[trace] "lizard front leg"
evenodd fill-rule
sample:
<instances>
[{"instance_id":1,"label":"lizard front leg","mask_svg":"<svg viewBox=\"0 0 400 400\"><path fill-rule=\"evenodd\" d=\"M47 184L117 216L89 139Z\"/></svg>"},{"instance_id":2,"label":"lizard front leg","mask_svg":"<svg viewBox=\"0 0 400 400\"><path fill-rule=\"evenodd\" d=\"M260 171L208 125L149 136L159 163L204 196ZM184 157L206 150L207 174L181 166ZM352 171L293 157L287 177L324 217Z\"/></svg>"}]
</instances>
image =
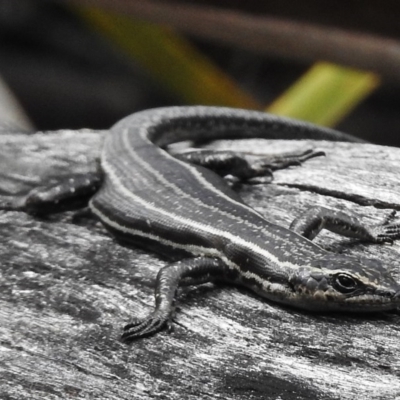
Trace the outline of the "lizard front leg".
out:
<instances>
[{"instance_id":1,"label":"lizard front leg","mask_svg":"<svg viewBox=\"0 0 400 400\"><path fill-rule=\"evenodd\" d=\"M315 238L322 229L326 229L338 234L351 238L355 238L375 243L390 242L396 239L400 238L400 222L393 222L396 214L395 212L390 213L380 224L368 225L361 222L361 218L355 214L351 215L340 211L336 211L321 207L311 207L308 211L293 221L290 226L290 229L311 240Z\"/></svg>"},{"instance_id":2,"label":"lizard front leg","mask_svg":"<svg viewBox=\"0 0 400 400\"><path fill-rule=\"evenodd\" d=\"M157 276L155 291L155 308L146 318L134 318L124 328L124 332L121 338L123 342L129 342L135 339L152 334L169 325L173 314L174 308L173 306L175 295L179 285L194 285L214 281L224 276L228 268L222 261L216 258L206 257L198 257L177 262L169 265L161 269Z\"/></svg>"}]
</instances>

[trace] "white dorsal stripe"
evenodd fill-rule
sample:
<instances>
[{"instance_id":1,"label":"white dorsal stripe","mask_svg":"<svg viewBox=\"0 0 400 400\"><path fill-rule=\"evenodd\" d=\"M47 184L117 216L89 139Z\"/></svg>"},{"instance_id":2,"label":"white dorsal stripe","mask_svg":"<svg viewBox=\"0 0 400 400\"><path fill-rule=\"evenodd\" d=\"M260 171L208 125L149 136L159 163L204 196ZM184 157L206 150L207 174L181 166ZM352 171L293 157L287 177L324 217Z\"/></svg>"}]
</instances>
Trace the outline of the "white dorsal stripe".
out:
<instances>
[{"instance_id":1,"label":"white dorsal stripe","mask_svg":"<svg viewBox=\"0 0 400 400\"><path fill-rule=\"evenodd\" d=\"M203 177L199 171L188 163L175 158L165 151L161 150L165 158L169 158L191 173L198 182L205 188L209 190L233 204L253 213L262 218L264 218L257 211L245 204L237 201L228 196L220 191L212 185ZM150 170L165 184L176 189L182 195L187 196L195 200L209 208L212 207L204 204L200 199L195 199L167 180L150 166L147 162L146 164ZM129 134L129 128L126 128L123 132L123 139L127 150L133 155L137 155L130 145L128 138ZM142 128L138 131L142 139L152 144L147 137L147 129ZM247 221L241 220L241 222L246 223L255 228L260 229L259 227ZM234 217L232 215L224 212L216 207L213 208L230 217Z\"/></svg>"},{"instance_id":2,"label":"white dorsal stripe","mask_svg":"<svg viewBox=\"0 0 400 400\"><path fill-rule=\"evenodd\" d=\"M165 187L170 187L179 197L188 198L198 205L209 209L217 213L254 229L256 231L265 233L265 226L257 225L245 219L222 210L220 208L206 204L198 198L192 196L181 189L168 180L148 163L140 157L140 154L133 149L129 141L130 132L129 127L122 130L122 139L124 147L130 154L130 158L141 165L146 171L153 174ZM241 208L246 211L262 219L266 226L271 223L265 220L263 216L246 204L236 201L219 190L203 177L199 171L188 163L177 159L169 154L165 151L158 148L162 152L160 156L171 159L174 162L178 163L180 167L189 171L194 178L198 181L202 188L205 188L216 194L219 198L223 198L230 203ZM138 129L139 135L143 141L151 145L155 145L147 138L149 126L145 125ZM309 240L295 232L290 231L290 235L299 237L303 242ZM267 232L271 239L277 240L277 237L273 237L272 232ZM312 243L313 247L320 248L314 243Z\"/></svg>"},{"instance_id":3,"label":"white dorsal stripe","mask_svg":"<svg viewBox=\"0 0 400 400\"><path fill-rule=\"evenodd\" d=\"M247 220L222 210L216 206L206 204L199 198L194 197L177 186L167 179L155 169L151 165L141 158L139 153L130 145L128 137L129 135L129 128L125 128L122 134L122 138L124 147L129 153L134 162L139 164L148 172L154 175L164 186L169 188L175 192L180 198L187 198L196 204L202 207L205 207L226 217L244 224L258 231L263 231L263 227L254 224ZM212 185L200 174L198 170L187 163L177 159L161 149L163 153L162 156L170 159L181 167L189 170L193 177L195 179L206 189L210 190L230 203L256 215L258 217L263 218L261 214L245 204L239 202L226 195L217 189ZM146 137L147 127L140 128L140 135L147 143L152 144Z\"/></svg>"},{"instance_id":4,"label":"white dorsal stripe","mask_svg":"<svg viewBox=\"0 0 400 400\"><path fill-rule=\"evenodd\" d=\"M175 222L190 226L201 234L202 233L212 234L218 237L224 237L231 243L244 247L256 254L263 256L267 260L274 264L291 269L297 269L299 265L286 261L280 260L274 255L254 243L234 235L229 232L218 229L210 226L181 216L156 206L138 196L125 187L114 170L112 163L108 162L106 155L103 156L102 165L109 179L113 185L113 189L118 191L124 199L129 199L140 204L147 209L165 216ZM122 228L119 224L117 228L122 229Z\"/></svg>"},{"instance_id":5,"label":"white dorsal stripe","mask_svg":"<svg viewBox=\"0 0 400 400\"><path fill-rule=\"evenodd\" d=\"M159 236L121 225L109 218L98 209L90 201L90 206L95 215L96 215L107 225L126 234L143 237L171 247L184 250L194 255L214 257L221 259L227 266L239 272L240 275L246 279L253 279L258 283L265 288L271 284L270 282L265 280L261 276L250 271L244 271L235 263L230 260L221 252L217 249L204 247L195 245L187 245L173 242ZM267 289L265 293L268 293Z\"/></svg>"}]
</instances>

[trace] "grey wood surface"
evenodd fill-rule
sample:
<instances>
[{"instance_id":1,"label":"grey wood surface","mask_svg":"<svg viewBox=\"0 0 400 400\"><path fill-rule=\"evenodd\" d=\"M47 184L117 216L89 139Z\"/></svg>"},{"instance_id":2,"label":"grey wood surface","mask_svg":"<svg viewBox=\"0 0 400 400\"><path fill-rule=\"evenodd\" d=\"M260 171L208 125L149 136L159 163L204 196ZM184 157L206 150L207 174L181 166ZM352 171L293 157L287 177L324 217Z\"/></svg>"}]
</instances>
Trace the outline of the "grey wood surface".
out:
<instances>
[{"instance_id":1,"label":"grey wood surface","mask_svg":"<svg viewBox=\"0 0 400 400\"><path fill-rule=\"evenodd\" d=\"M396 313L368 316L311 314L283 307L266 301L241 288L210 284L185 289L180 293L174 327L172 333L164 332L126 346L118 341L122 326L133 315L145 315L153 305L153 289L156 273L168 261L143 249L123 247L115 241L99 222L88 218L74 218L72 211L41 219L18 212L2 211L0 218L0 399L335 399L394 399L400 396L400 318ZM314 204L358 212L369 223L380 221L392 209L400 210L400 149L368 145L321 142L313 146L326 151L327 156L310 160L302 166L276 172L273 184L241 185L238 189L245 201L272 221L287 227L293 218ZM82 172L94 169L99 154L104 132L82 131L62 131L32 136L0 134L0 195L22 193L39 184L56 180L71 171ZM329 250L381 258L399 281L399 263L400 241L391 245L369 245L324 232L315 240ZM311 142L247 141L238 148L261 152L277 152L310 147Z\"/></svg>"}]
</instances>

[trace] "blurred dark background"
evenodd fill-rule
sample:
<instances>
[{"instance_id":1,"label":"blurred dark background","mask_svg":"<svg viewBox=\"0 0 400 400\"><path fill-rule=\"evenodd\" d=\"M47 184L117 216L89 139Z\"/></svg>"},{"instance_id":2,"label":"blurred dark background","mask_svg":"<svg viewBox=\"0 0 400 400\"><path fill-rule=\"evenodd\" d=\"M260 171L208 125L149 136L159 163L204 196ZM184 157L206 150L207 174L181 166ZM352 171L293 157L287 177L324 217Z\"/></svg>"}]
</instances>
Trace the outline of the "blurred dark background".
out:
<instances>
[{"instance_id":1,"label":"blurred dark background","mask_svg":"<svg viewBox=\"0 0 400 400\"><path fill-rule=\"evenodd\" d=\"M160 85L146 69L93 29L70 8L70 2L27 0L0 0L0 75L25 113L35 130L54 130L64 128L108 128L119 119L137 110L167 105L186 104L184 98ZM209 0L200 2L188 1L175 2L175 6L191 4L216 7L250 15L264 15L366 33L395 42L400 39L400 28L398 20L400 4L395 1L362 1L333 2L310 0L299 2L287 0L270 2ZM311 62L264 54L196 35L183 32L192 44L261 104L267 105L275 99L310 67ZM338 124L336 128L381 144L400 145L400 78L381 75L381 85Z\"/></svg>"}]
</instances>

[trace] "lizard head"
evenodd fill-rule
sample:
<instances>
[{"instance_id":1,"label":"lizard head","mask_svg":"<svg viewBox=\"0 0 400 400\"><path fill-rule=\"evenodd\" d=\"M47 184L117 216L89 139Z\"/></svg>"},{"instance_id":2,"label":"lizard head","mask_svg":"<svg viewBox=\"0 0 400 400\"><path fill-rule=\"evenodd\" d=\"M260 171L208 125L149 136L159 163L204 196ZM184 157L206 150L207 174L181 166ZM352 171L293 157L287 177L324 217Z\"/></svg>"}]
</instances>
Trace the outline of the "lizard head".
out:
<instances>
[{"instance_id":1,"label":"lizard head","mask_svg":"<svg viewBox=\"0 0 400 400\"><path fill-rule=\"evenodd\" d=\"M328 255L315 261L306 267L301 267L292 274L289 281L294 292L295 302L301 303L302 308L313 310L325 310L359 312L375 312L394 309L400 306L400 286L382 265L379 260L350 256L326 254Z\"/></svg>"}]
</instances>

